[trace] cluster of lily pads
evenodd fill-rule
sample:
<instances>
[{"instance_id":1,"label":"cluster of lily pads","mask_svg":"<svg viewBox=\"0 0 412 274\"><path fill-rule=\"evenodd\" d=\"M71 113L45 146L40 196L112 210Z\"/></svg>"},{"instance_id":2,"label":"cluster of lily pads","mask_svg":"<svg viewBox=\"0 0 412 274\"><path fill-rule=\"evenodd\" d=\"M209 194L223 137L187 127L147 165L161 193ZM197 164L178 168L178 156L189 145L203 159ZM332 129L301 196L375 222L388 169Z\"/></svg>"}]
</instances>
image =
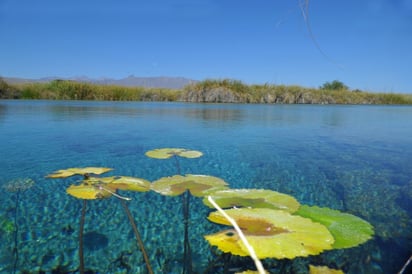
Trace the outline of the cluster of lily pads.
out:
<instances>
[{"instance_id":1,"label":"cluster of lily pads","mask_svg":"<svg viewBox=\"0 0 412 274\"><path fill-rule=\"evenodd\" d=\"M103 167L89 167L85 168L71 168L57 171L46 177L53 178L64 178L75 175L84 175L84 180L78 185L72 185L67 188L67 193L77 198L84 199L101 199L115 196L121 199L129 199L118 194L116 190L137 191L147 191L152 190L163 195L176 196L186 193L196 197L203 197L203 203L208 207L213 208L207 197L211 197L238 224L247 240L254 249L258 258L274 258L279 259L301 257L319 254L326 250L349 248L359 245L372 238L374 231L372 226L366 221L356 216L336 210L314 206L302 205L292 196L272 190L262 189L231 189L225 181L219 178L207 175L181 174L161 178L151 183L144 179L124 176L96 177L90 174L100 175L113 169ZM241 256L249 256L247 249L234 229L229 228L219 232L204 236L211 246L215 246L223 252ZM167 159L174 157L196 158L202 156L202 152L178 148L164 148L145 152L148 157L159 159ZM209 221L222 225L231 226L228 221L219 211L213 211L207 217Z\"/></svg>"}]
</instances>

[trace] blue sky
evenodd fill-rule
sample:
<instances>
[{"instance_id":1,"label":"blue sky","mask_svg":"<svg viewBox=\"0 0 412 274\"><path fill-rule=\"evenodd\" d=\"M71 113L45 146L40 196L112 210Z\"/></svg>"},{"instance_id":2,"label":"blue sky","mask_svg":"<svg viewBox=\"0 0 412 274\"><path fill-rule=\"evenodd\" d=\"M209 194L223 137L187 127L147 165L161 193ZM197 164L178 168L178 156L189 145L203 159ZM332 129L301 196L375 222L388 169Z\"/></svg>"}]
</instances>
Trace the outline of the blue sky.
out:
<instances>
[{"instance_id":1,"label":"blue sky","mask_svg":"<svg viewBox=\"0 0 412 274\"><path fill-rule=\"evenodd\" d=\"M150 0L145 1L133 0L0 0L0 76L8 77L38 78L51 76L68 77L77 76L123 78L132 75L139 77L163 76L184 77L197 80L231 78L250 84L281 84L317 87L328 81L339 80L353 89L360 89L368 91L412 93L412 0L310 0L308 17L313 35L309 32L299 5L299 0Z\"/></svg>"}]
</instances>

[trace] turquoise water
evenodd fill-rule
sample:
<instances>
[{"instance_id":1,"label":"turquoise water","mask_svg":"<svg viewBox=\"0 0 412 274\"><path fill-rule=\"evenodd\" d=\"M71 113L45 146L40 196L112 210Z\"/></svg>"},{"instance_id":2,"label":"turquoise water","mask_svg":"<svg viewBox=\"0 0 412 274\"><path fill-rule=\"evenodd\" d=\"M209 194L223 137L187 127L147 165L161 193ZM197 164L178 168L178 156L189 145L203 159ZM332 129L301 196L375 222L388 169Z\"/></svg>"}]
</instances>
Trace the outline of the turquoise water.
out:
<instances>
[{"instance_id":1,"label":"turquoise water","mask_svg":"<svg viewBox=\"0 0 412 274\"><path fill-rule=\"evenodd\" d=\"M138 177L153 181L162 177L177 174L174 161L149 159L143 154L148 150L165 147L181 147L203 151L204 156L197 159L180 159L182 173L214 175L223 179L233 188L266 188L293 195L303 204L324 206L348 212L364 218L374 225L376 234L373 240L355 248L325 252L321 255L291 260L265 260L264 264L272 273L306 273L309 263L343 269L347 273L396 273L412 253L412 106L342 106L209 104L46 101L0 101L0 188L0 230L0 273L22 272L39 273L74 273L79 270L78 247L78 232L82 202L66 194L65 188L78 181L77 177L65 179L45 179L46 175L56 170L72 167L101 166L115 168L108 175L122 175ZM97 273L145 273L145 265L126 216L119 201L113 197L109 199L88 202L85 224L85 268ZM127 203L135 219L156 273L181 273L183 246L182 204L180 197L166 197L152 192L142 193L120 192L133 200ZM190 233L195 272L204 273L217 257L201 235L218 231L223 227L207 222L206 217L210 210L202 205L201 200L192 197L191 210ZM3 187L21 178L30 178L36 183L31 187L16 193ZM250 261L233 258L230 263L230 273L250 265ZM221 269L214 267L207 273L223 273Z\"/></svg>"}]
</instances>

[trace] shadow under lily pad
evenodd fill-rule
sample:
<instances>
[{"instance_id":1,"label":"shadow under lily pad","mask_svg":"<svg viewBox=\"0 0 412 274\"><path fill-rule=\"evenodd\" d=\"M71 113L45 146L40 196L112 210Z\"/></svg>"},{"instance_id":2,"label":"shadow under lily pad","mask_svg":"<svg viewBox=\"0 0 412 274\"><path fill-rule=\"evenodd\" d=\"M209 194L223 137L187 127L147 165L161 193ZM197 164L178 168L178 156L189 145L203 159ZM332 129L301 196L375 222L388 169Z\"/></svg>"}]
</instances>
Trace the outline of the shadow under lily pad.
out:
<instances>
[{"instance_id":1,"label":"shadow under lily pad","mask_svg":"<svg viewBox=\"0 0 412 274\"><path fill-rule=\"evenodd\" d=\"M103 234L95 231L91 231L91 232L86 233L83 235L84 245L87 250L94 251L104 248L108 245L108 237Z\"/></svg>"}]
</instances>

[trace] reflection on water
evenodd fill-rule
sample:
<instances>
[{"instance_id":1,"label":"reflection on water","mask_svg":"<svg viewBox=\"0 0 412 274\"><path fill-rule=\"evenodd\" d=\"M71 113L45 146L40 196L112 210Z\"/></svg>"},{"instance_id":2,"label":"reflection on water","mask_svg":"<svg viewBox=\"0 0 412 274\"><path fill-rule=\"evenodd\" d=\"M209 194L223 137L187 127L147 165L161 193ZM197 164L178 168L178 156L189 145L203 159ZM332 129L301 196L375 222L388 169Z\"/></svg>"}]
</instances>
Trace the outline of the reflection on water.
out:
<instances>
[{"instance_id":1,"label":"reflection on water","mask_svg":"<svg viewBox=\"0 0 412 274\"><path fill-rule=\"evenodd\" d=\"M359 247L328 252L318 256L292 261L265 261L266 266L273 266L274 273L305 272L302 268L311 263L340 267L347 273L396 273L412 251L412 160L412 107L382 106L329 106L265 105L108 102L58 101L0 101L0 186L18 178L32 178L36 185L20 195L18 223L19 270L52 271L62 267L66 272L78 269L77 241L81 203L65 193L65 189L79 179L47 180L44 175L56 170L70 167L103 166L115 168L109 175L128 175L152 180L176 174L174 161L149 159L143 154L149 150L162 147L184 147L202 151L204 156L197 159L182 159L180 162L183 174L206 174L223 178L233 188L266 188L294 195L301 203L329 207L346 211L366 219L375 226L375 239ZM142 258L130 233L129 223L116 199L88 202L85 232L91 245L87 250L87 268L105 273L130 271L136 273L143 271ZM145 193L121 192L126 196L133 198L129 205L141 231L157 273L180 273L182 223L181 216L181 200L177 197L164 197L151 192ZM218 231L221 227L210 224L206 219L209 209L205 208L199 199L192 199L191 234L196 271L203 272L214 258L202 235ZM10 273L14 256L9 247L15 245L11 234L0 233L0 272ZM16 193L0 192L0 224L13 224Z\"/></svg>"},{"instance_id":2,"label":"reflection on water","mask_svg":"<svg viewBox=\"0 0 412 274\"><path fill-rule=\"evenodd\" d=\"M243 113L240 110L236 109L217 107L209 108L211 107L204 108L200 108L187 111L183 112L186 117L192 117L196 119L208 120L225 121L229 121L231 122L241 120L243 116L242 117Z\"/></svg>"}]
</instances>

